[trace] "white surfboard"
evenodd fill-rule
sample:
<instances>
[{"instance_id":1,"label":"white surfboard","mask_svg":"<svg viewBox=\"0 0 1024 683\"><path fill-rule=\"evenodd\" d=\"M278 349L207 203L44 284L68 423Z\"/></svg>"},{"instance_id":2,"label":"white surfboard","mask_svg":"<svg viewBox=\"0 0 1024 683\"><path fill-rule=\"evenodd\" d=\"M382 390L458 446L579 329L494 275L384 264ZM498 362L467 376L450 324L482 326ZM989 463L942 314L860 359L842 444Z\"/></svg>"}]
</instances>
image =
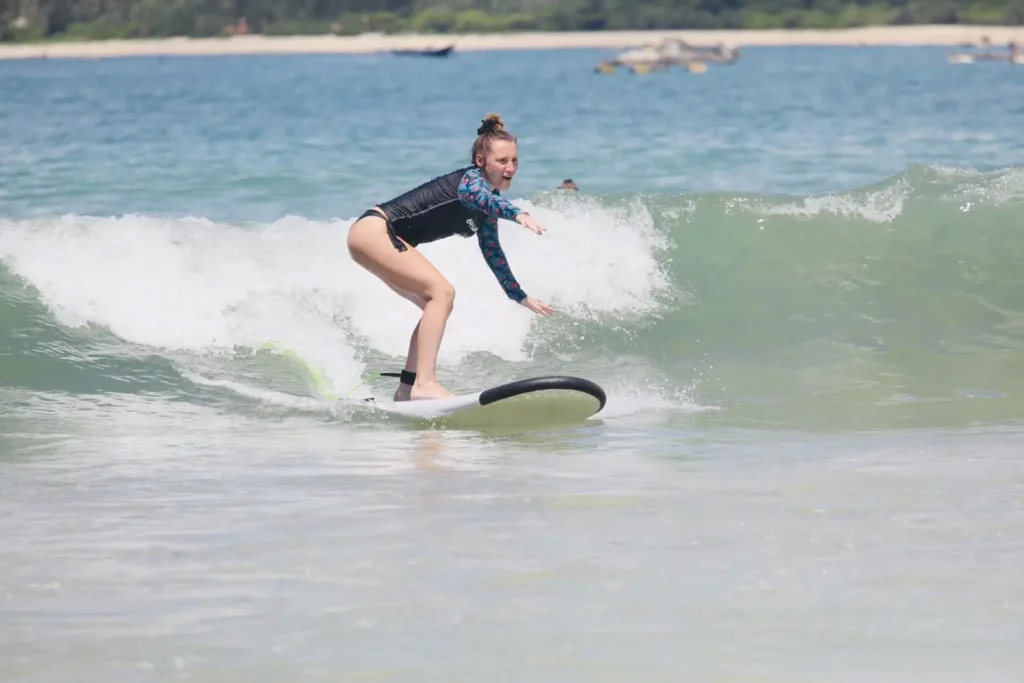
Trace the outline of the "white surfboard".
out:
<instances>
[{"instance_id":1,"label":"white surfboard","mask_svg":"<svg viewBox=\"0 0 1024 683\"><path fill-rule=\"evenodd\" d=\"M581 422L601 411L606 403L606 394L600 386L590 380L567 376L544 376L525 379L497 386L478 392L440 399L400 401L367 401L368 405L395 415L415 420L442 421L447 427L540 427Z\"/></svg>"},{"instance_id":2,"label":"white surfboard","mask_svg":"<svg viewBox=\"0 0 1024 683\"><path fill-rule=\"evenodd\" d=\"M458 428L503 427L543 427L581 422L601 411L606 403L606 392L593 381L571 376L543 376L524 379L486 389L482 391L441 399L406 401L343 398L334 394L327 379L312 363L297 352L268 341L262 348L289 358L300 366L307 374L313 389L328 401L350 403L384 412L398 417L416 421L442 422L447 426Z\"/></svg>"}]
</instances>

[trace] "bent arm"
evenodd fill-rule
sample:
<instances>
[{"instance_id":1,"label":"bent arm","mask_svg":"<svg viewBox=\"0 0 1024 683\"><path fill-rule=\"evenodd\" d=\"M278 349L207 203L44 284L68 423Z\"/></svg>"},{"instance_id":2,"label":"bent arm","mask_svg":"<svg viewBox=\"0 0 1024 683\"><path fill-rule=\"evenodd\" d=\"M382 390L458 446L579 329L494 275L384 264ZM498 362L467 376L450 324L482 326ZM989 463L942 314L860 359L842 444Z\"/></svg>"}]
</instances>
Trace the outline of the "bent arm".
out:
<instances>
[{"instance_id":1,"label":"bent arm","mask_svg":"<svg viewBox=\"0 0 1024 683\"><path fill-rule=\"evenodd\" d=\"M473 168L465 173L459 185L458 192L460 201L465 205L482 211L491 217L515 221L521 210L493 191L484 178L479 168Z\"/></svg>"},{"instance_id":2,"label":"bent arm","mask_svg":"<svg viewBox=\"0 0 1024 683\"><path fill-rule=\"evenodd\" d=\"M508 264L499 240L496 218L491 217L485 220L483 225L479 230L477 234L478 243L484 258L508 297L517 302L521 302L528 297L516 280Z\"/></svg>"}]
</instances>

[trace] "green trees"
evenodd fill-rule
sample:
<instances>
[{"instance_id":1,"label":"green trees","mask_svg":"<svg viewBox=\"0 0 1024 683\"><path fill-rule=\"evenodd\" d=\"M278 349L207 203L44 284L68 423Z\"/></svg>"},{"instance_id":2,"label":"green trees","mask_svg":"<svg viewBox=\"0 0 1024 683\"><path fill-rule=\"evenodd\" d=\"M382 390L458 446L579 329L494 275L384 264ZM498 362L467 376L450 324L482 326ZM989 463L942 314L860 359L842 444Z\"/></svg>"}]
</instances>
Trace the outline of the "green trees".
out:
<instances>
[{"instance_id":1,"label":"green trees","mask_svg":"<svg viewBox=\"0 0 1024 683\"><path fill-rule=\"evenodd\" d=\"M368 31L438 33L469 33L518 31L576 31L633 29L846 28L869 25L955 23L998 24L1024 24L1024 0L457 0L0 0L0 40L30 40L46 38L91 39L182 35L211 36L232 32L243 17L250 31L273 34L324 33L354 34Z\"/></svg>"}]
</instances>

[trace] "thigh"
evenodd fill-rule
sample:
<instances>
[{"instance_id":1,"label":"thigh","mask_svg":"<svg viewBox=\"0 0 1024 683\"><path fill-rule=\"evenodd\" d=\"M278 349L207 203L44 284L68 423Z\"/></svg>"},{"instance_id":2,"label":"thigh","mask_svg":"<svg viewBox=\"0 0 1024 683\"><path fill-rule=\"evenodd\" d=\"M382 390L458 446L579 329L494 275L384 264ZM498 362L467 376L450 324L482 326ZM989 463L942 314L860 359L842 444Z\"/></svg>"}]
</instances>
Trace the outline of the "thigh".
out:
<instances>
[{"instance_id":1,"label":"thigh","mask_svg":"<svg viewBox=\"0 0 1024 683\"><path fill-rule=\"evenodd\" d=\"M384 220L366 216L351 226L348 238L348 248L354 260L360 265L377 276L398 293L419 306L442 291L451 290L452 286L442 274L415 248L409 247L400 253L391 242Z\"/></svg>"},{"instance_id":2,"label":"thigh","mask_svg":"<svg viewBox=\"0 0 1024 683\"><path fill-rule=\"evenodd\" d=\"M400 289L390 284L387 285L400 296L411 302L421 310L425 308L426 301L420 297Z\"/></svg>"}]
</instances>

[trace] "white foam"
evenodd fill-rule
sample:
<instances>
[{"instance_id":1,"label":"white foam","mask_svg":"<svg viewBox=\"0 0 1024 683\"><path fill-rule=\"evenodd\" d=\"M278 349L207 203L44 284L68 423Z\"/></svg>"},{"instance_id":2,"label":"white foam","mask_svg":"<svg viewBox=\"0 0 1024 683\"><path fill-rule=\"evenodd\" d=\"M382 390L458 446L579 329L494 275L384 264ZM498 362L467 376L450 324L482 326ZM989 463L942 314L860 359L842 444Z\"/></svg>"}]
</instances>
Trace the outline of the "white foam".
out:
<instances>
[{"instance_id":1,"label":"white foam","mask_svg":"<svg viewBox=\"0 0 1024 683\"><path fill-rule=\"evenodd\" d=\"M975 201L967 201L961 208L965 211L976 203L981 205L998 206L1019 202L1024 196L1024 168L1013 168L977 176L970 182L961 185L953 192L953 196L958 202L966 198Z\"/></svg>"},{"instance_id":2,"label":"white foam","mask_svg":"<svg viewBox=\"0 0 1024 683\"><path fill-rule=\"evenodd\" d=\"M606 406L597 417L604 419L616 419L640 415L662 420L667 413L694 413L720 410L715 406L705 406L693 402L682 392L669 393L653 389L644 389L633 387L622 387L624 388L608 390L609 396Z\"/></svg>"},{"instance_id":3,"label":"white foam","mask_svg":"<svg viewBox=\"0 0 1024 683\"><path fill-rule=\"evenodd\" d=\"M237 226L190 218L173 220L133 215L106 218L70 215L52 219L20 222L0 221L0 260L34 287L64 326L102 325L124 340L160 349L201 353L233 352L237 347L258 347L270 340L299 352L321 369L335 392L348 391L364 375L362 356L368 349L403 357L420 311L350 260L345 244L350 219L323 223L288 217L269 225ZM648 213L639 207L612 212L582 201L553 209L521 202L549 231L540 237L513 223L501 221L501 239L512 268L526 292L570 316L582 312L625 313L651 310L658 292L669 285L655 258L661 242ZM508 360L525 360L530 326L544 321L507 299L480 254L475 240L456 237L420 248L452 282L458 294L439 358L443 363L458 361L468 353L486 351Z\"/></svg>"},{"instance_id":4,"label":"white foam","mask_svg":"<svg viewBox=\"0 0 1024 683\"><path fill-rule=\"evenodd\" d=\"M300 352L319 364L338 387L358 383L361 371L354 350L333 317L343 306L344 290L331 275L337 259L329 259L328 252L337 253L337 240L325 226L291 225L287 221L278 226L248 228L217 224L201 219L166 220L130 215L118 219L68 216L43 222L0 224L0 258L36 288L61 323L68 326L100 325L127 341L160 349L200 352L230 351L237 347L258 347L271 339Z\"/></svg>"},{"instance_id":5,"label":"white foam","mask_svg":"<svg viewBox=\"0 0 1024 683\"><path fill-rule=\"evenodd\" d=\"M880 190L859 194L831 194L804 198L800 203L769 204L764 202L744 200L729 202L728 207L748 210L764 216L790 216L809 217L827 213L846 218L857 217L876 223L890 223L902 214L903 206L909 195L910 188L905 178Z\"/></svg>"},{"instance_id":6,"label":"white foam","mask_svg":"<svg viewBox=\"0 0 1024 683\"><path fill-rule=\"evenodd\" d=\"M295 396L290 394L263 389L232 380L210 378L199 374L186 372L185 376L193 382L207 386L227 389L244 396L288 407L313 411L325 411L334 404L312 398Z\"/></svg>"}]
</instances>

